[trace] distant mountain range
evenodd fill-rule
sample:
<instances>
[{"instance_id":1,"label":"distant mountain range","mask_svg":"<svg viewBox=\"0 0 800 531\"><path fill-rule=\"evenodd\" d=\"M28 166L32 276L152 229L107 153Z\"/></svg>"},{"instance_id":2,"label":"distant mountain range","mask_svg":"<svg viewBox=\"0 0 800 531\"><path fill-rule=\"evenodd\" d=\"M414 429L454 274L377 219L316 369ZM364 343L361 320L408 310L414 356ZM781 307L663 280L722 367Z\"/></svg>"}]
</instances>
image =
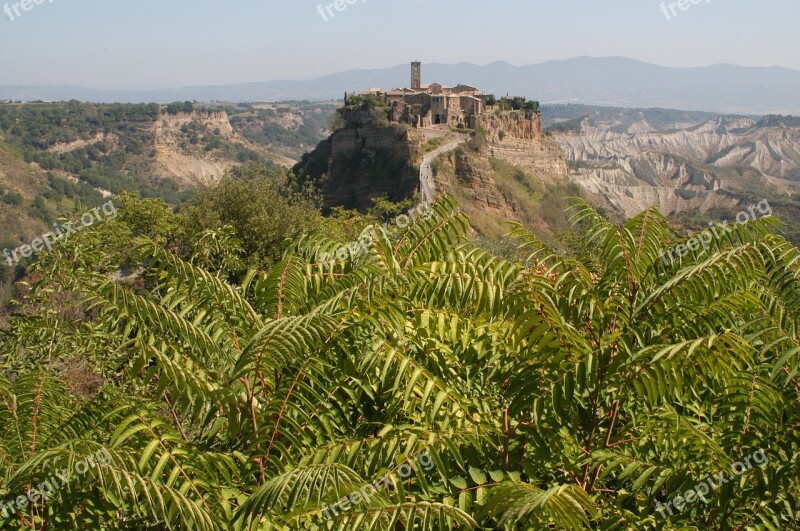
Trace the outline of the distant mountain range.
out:
<instances>
[{"instance_id":1,"label":"distant mountain range","mask_svg":"<svg viewBox=\"0 0 800 531\"><path fill-rule=\"evenodd\" d=\"M489 93L519 95L547 103L577 103L626 107L654 107L754 115L773 114L800 114L800 71L779 67L746 67L723 64L704 67L682 68L665 67L619 57L597 58L582 57L566 60L556 60L534 65L516 66L501 61L482 66L464 63L454 65L440 64L423 64L423 82L438 82L452 85L463 83L476 86ZM364 90L374 86L392 88L408 86L410 77L408 64L386 69L354 70L303 81L277 81L215 86L191 86L182 88L138 91L118 90L101 90L69 86L0 86L0 99L60 101L73 99L96 102L166 103L181 100L243 102L251 101L326 100L342 98L345 92Z\"/></svg>"}]
</instances>

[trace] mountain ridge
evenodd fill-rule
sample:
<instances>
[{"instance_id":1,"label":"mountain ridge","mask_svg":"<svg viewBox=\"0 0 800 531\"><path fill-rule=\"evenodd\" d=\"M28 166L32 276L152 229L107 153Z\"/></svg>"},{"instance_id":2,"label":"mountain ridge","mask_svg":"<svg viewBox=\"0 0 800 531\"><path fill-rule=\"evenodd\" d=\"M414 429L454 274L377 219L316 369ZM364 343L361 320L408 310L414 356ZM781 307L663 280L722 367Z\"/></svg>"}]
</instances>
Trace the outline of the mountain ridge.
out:
<instances>
[{"instance_id":1,"label":"mountain ridge","mask_svg":"<svg viewBox=\"0 0 800 531\"><path fill-rule=\"evenodd\" d=\"M456 64L431 63L423 65L423 77L426 82L465 83L480 87L487 93L520 95L546 103L578 103L624 107L656 107L715 112L759 115L768 114L800 114L800 71L780 66L752 67L724 63L695 67L668 67L622 57L583 57L555 59L535 64L516 66L504 61L495 61L482 66L464 62ZM65 85L56 86L0 85L0 99L31 101L64 101L74 99L83 101L139 103L148 102L165 103L184 100L215 101L339 100L344 93L368 89L374 85L389 89L408 85L408 65L398 65L386 68L349 70L304 80L279 80L222 85L197 85L178 88L141 90L97 89Z\"/></svg>"}]
</instances>

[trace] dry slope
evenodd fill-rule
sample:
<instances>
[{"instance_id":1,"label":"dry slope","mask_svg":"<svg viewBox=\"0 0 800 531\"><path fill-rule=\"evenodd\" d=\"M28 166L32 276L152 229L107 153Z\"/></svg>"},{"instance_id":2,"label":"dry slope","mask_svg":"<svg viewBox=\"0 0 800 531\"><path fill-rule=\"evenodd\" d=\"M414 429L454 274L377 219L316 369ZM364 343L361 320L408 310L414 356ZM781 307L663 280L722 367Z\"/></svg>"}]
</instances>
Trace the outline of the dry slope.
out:
<instances>
[{"instance_id":1,"label":"dry slope","mask_svg":"<svg viewBox=\"0 0 800 531\"><path fill-rule=\"evenodd\" d=\"M790 195L800 190L800 129L783 119L769 118L757 122L750 118L719 116L701 124L687 125L668 130L657 130L644 120L632 123L621 131L618 122L597 122L588 118L582 121L580 133L557 134L556 138L563 149L573 171L572 178L597 200L610 206L628 218L647 208L657 206L664 214L674 214L693 209L704 211L717 207L734 207L740 203L742 196Z\"/></svg>"}]
</instances>

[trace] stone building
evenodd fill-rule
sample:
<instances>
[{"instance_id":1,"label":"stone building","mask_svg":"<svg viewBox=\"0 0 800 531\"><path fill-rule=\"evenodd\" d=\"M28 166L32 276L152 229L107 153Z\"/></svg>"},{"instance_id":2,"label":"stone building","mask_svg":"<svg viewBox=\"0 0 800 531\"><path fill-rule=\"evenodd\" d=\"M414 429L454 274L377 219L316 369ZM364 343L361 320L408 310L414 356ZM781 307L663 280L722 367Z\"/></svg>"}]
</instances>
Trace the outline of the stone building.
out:
<instances>
[{"instance_id":1,"label":"stone building","mask_svg":"<svg viewBox=\"0 0 800 531\"><path fill-rule=\"evenodd\" d=\"M415 90L420 90L422 87L422 79L421 62L417 61L412 62L411 81L411 88Z\"/></svg>"},{"instance_id":2,"label":"stone building","mask_svg":"<svg viewBox=\"0 0 800 531\"><path fill-rule=\"evenodd\" d=\"M392 122L409 124L414 127L432 127L436 126L473 129L480 127L486 128L498 124L498 118L506 126L502 134L517 135L522 139L541 138L541 124L540 115L535 110L526 110L519 112L500 111L492 95L485 94L478 88L463 84L451 87L436 83L422 84L422 63L414 60L411 64L411 88L403 88L386 91L376 87L358 94L375 96L383 100L389 109L389 118Z\"/></svg>"},{"instance_id":3,"label":"stone building","mask_svg":"<svg viewBox=\"0 0 800 531\"><path fill-rule=\"evenodd\" d=\"M460 84L455 87L450 87L435 83L426 85L422 83L422 66L419 61L411 62L411 88L396 89L388 91L374 88L367 93L379 96L390 108L390 120L399 123L406 123L416 127L429 127L437 125L443 125L452 127L473 128L477 127L481 115L486 112L488 96L475 87Z\"/></svg>"}]
</instances>

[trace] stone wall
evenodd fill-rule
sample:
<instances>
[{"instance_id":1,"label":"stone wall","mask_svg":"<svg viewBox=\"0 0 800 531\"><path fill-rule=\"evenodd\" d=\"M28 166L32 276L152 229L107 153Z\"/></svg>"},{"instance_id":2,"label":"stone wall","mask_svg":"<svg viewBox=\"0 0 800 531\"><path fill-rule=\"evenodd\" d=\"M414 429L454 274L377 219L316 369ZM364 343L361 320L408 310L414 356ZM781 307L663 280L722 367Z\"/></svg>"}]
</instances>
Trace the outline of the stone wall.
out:
<instances>
[{"instance_id":1,"label":"stone wall","mask_svg":"<svg viewBox=\"0 0 800 531\"><path fill-rule=\"evenodd\" d=\"M507 137L524 140L532 140L541 141L542 135L541 114L523 111L507 111L497 112L486 112L478 118L478 124L486 130L489 135L490 142L500 142Z\"/></svg>"},{"instance_id":2,"label":"stone wall","mask_svg":"<svg viewBox=\"0 0 800 531\"><path fill-rule=\"evenodd\" d=\"M554 140L547 138L540 140L525 140L506 136L502 142L498 140L494 131L491 132L488 151L489 155L503 160L517 167L528 174L539 177L543 180L563 179L567 177L569 172L567 161L559 145Z\"/></svg>"}]
</instances>

